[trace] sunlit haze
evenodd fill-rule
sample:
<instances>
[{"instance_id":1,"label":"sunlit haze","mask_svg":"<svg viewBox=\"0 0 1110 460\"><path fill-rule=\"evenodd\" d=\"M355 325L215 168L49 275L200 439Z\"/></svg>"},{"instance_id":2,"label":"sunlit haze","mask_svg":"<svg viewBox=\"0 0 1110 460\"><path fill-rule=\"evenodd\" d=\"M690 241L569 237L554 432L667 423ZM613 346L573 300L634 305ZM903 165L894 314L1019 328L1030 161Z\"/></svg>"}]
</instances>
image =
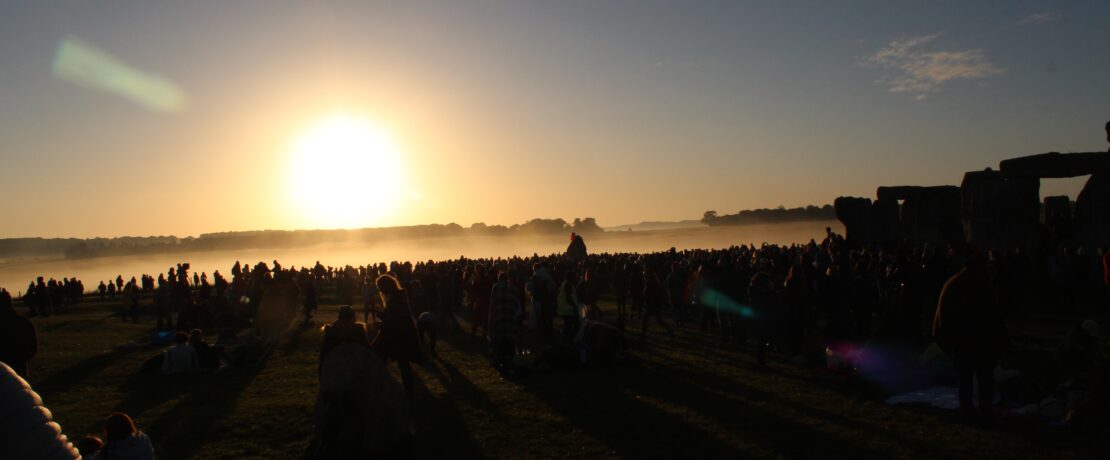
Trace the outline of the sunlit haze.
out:
<instances>
[{"instance_id":1,"label":"sunlit haze","mask_svg":"<svg viewBox=\"0 0 1110 460\"><path fill-rule=\"evenodd\" d=\"M996 167L1001 159L1044 152L1106 150L1102 129L1110 102L1104 79L1110 72L1110 10L1105 2L921 3L860 2L850 9L831 2L541 2L218 2L112 3L106 2L6 2L0 23L0 156L5 166L0 212L8 219L0 237L47 236L191 235L228 230L338 228L456 222L512 225L537 217L595 217L602 226L657 220L698 219L704 211L829 204L839 195L872 196L877 185L957 185L965 171ZM1077 194L1083 180L1046 181L1041 193Z\"/></svg>"},{"instance_id":2,"label":"sunlit haze","mask_svg":"<svg viewBox=\"0 0 1110 460\"><path fill-rule=\"evenodd\" d=\"M335 115L318 121L292 143L289 163L289 202L292 210L301 213L304 227L344 228L376 226L396 212L398 200L411 197L403 190L407 185L401 163L401 153L388 134L367 120L348 115Z\"/></svg>"}]
</instances>

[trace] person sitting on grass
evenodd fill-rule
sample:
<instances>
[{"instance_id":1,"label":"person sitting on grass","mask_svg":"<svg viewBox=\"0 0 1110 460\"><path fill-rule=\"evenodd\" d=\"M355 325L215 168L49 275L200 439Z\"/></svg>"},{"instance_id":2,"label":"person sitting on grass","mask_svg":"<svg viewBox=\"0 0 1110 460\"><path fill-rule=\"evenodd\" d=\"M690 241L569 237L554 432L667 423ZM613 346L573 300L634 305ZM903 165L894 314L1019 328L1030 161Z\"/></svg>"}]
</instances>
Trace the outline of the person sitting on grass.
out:
<instances>
[{"instance_id":1,"label":"person sitting on grass","mask_svg":"<svg viewBox=\"0 0 1110 460\"><path fill-rule=\"evenodd\" d=\"M104 442L99 437L91 435L87 435L78 442L77 448L82 460L89 460L95 457L98 452L103 448Z\"/></svg>"},{"instance_id":2,"label":"person sitting on grass","mask_svg":"<svg viewBox=\"0 0 1110 460\"><path fill-rule=\"evenodd\" d=\"M330 351L341 344L352 343L369 348L370 342L365 323L356 321L356 314L350 306L344 305L339 308L337 320L323 327L324 335L319 356L319 362L321 366Z\"/></svg>"},{"instance_id":3,"label":"person sitting on grass","mask_svg":"<svg viewBox=\"0 0 1110 460\"><path fill-rule=\"evenodd\" d=\"M134 422L126 413L116 412L108 416L103 425L103 431L105 443L92 458L96 460L154 460L154 451L151 441L147 435L136 428Z\"/></svg>"},{"instance_id":4,"label":"person sitting on grass","mask_svg":"<svg viewBox=\"0 0 1110 460\"><path fill-rule=\"evenodd\" d=\"M199 361L197 353L194 347L189 344L189 335L184 332L180 331L175 334L173 346L163 353L163 358L162 369L163 373L169 375L194 372L199 369Z\"/></svg>"},{"instance_id":5,"label":"person sitting on grass","mask_svg":"<svg viewBox=\"0 0 1110 460\"><path fill-rule=\"evenodd\" d=\"M220 355L222 351L222 346L219 347L208 344L204 339L203 331L199 329L195 329L190 333L189 344L195 349L197 356L199 369L206 370L214 370L220 368Z\"/></svg>"}]
</instances>

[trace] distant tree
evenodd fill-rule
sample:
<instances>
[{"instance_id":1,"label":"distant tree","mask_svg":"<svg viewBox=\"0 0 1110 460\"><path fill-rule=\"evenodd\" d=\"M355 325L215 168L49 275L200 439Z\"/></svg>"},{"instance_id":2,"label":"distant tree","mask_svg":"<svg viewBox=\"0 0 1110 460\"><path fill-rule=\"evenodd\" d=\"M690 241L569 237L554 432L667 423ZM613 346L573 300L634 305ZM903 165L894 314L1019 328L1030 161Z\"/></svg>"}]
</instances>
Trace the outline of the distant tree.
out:
<instances>
[{"instance_id":1,"label":"distant tree","mask_svg":"<svg viewBox=\"0 0 1110 460\"><path fill-rule=\"evenodd\" d=\"M572 228L573 231L580 234L601 233L605 231L596 222L595 218L591 217L587 217L583 219L575 218Z\"/></svg>"},{"instance_id":2,"label":"distant tree","mask_svg":"<svg viewBox=\"0 0 1110 460\"><path fill-rule=\"evenodd\" d=\"M746 225L751 224L808 221L831 220L835 219L835 211L831 204L820 207L812 206L789 208L780 205L774 209L762 208L751 210L742 210L734 214L719 215L714 211L706 211L701 221L709 225Z\"/></svg>"},{"instance_id":3,"label":"distant tree","mask_svg":"<svg viewBox=\"0 0 1110 460\"><path fill-rule=\"evenodd\" d=\"M718 218L718 213L714 210L709 210L704 213L701 222L708 224Z\"/></svg>"},{"instance_id":4,"label":"distant tree","mask_svg":"<svg viewBox=\"0 0 1110 460\"><path fill-rule=\"evenodd\" d=\"M526 233L545 234L565 233L570 231L571 226L563 219L545 219L537 218L529 221L519 227L518 231Z\"/></svg>"}]
</instances>

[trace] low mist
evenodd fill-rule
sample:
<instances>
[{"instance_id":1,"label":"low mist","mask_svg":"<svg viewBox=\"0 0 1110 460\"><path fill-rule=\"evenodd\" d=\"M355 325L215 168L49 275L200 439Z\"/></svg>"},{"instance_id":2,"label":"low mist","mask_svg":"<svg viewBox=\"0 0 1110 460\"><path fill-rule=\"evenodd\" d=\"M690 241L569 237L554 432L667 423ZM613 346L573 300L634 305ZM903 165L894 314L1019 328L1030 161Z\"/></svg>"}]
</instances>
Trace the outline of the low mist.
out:
<instances>
[{"instance_id":1,"label":"low mist","mask_svg":"<svg viewBox=\"0 0 1110 460\"><path fill-rule=\"evenodd\" d=\"M25 291L28 283L38 276L49 278L77 277L83 282L87 291L94 290L99 282L122 275L125 280L145 274L156 276L179 262L189 262L193 273L220 271L227 276L236 260L252 265L262 260L270 265L275 258L285 267L312 265L317 261L329 266L362 265L380 262L454 259L459 257L478 258L542 255L563 252L569 242L569 235L545 235L541 236L473 236L391 240L378 243L356 243L328 244L297 248L252 249L102 257L72 260L62 259L30 261L16 261L0 264L0 286L7 288L15 296ZM671 249L722 248L734 245L771 243L780 244L803 243L824 238L824 227L830 226L839 233L843 232L841 224L835 221L812 221L808 222L691 228L650 231L612 231L586 236L585 241L590 252L651 252Z\"/></svg>"}]
</instances>

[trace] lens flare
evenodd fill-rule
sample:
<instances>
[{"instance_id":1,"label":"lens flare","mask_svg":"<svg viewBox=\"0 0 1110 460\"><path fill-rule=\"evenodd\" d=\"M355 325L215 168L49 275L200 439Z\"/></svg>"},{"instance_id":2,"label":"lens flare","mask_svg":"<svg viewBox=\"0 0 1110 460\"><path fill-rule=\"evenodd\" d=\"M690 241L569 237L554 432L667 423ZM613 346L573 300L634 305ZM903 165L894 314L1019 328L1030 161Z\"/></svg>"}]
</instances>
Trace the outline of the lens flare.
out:
<instances>
[{"instance_id":1,"label":"lens flare","mask_svg":"<svg viewBox=\"0 0 1110 460\"><path fill-rule=\"evenodd\" d=\"M128 65L106 52L73 36L61 40L56 49L52 64L52 73L55 78L78 86L114 94L128 99L150 110L161 112L178 112L185 109L188 101L185 92L172 82L164 77L140 71Z\"/></svg>"}]
</instances>

